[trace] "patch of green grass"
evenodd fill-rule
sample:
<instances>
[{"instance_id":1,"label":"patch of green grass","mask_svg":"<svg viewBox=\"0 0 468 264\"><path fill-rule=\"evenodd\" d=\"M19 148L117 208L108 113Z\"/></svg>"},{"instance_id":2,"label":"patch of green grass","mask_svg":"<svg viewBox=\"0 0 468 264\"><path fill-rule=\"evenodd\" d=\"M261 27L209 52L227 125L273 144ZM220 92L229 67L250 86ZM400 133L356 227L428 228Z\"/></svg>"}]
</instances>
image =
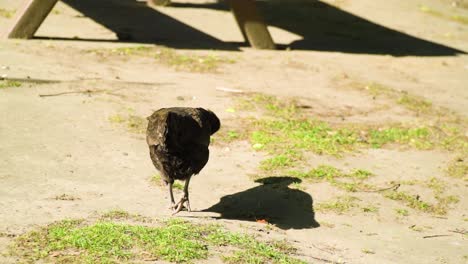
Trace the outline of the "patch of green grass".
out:
<instances>
[{"instance_id":1,"label":"patch of green grass","mask_svg":"<svg viewBox=\"0 0 468 264\"><path fill-rule=\"evenodd\" d=\"M399 215L404 216L408 216L409 214L408 210L406 209L401 208L397 208L396 210L395 208L395 212Z\"/></svg>"},{"instance_id":2,"label":"patch of green grass","mask_svg":"<svg viewBox=\"0 0 468 264\"><path fill-rule=\"evenodd\" d=\"M68 201L80 200L80 198L67 194L60 194L62 195L58 195L54 197L55 200Z\"/></svg>"},{"instance_id":3,"label":"patch of green grass","mask_svg":"<svg viewBox=\"0 0 468 264\"><path fill-rule=\"evenodd\" d=\"M0 80L0 89L6 88L10 88L19 87L23 84L21 82L8 80Z\"/></svg>"},{"instance_id":4,"label":"patch of green grass","mask_svg":"<svg viewBox=\"0 0 468 264\"><path fill-rule=\"evenodd\" d=\"M209 235L207 239L216 245L230 245L240 247L241 249L227 256L223 256L222 259L228 263L305 263L301 261L290 257L287 254L294 253L296 249L284 241L280 241L260 242L251 236L225 232L219 232Z\"/></svg>"},{"instance_id":5,"label":"patch of green grass","mask_svg":"<svg viewBox=\"0 0 468 264\"><path fill-rule=\"evenodd\" d=\"M345 173L339 169L329 165L320 165L314 168L307 172L302 172L292 171L291 173L295 176L306 179L326 180L331 181L341 177L354 179L359 180L363 180L367 179L374 174L366 170L358 169L353 169L351 173Z\"/></svg>"},{"instance_id":6,"label":"patch of green grass","mask_svg":"<svg viewBox=\"0 0 468 264\"><path fill-rule=\"evenodd\" d=\"M159 226L152 226L104 221L100 221L93 223L86 223L82 220L64 220L30 232L18 237L10 247L10 255L18 257L23 262L85 263L116 263L142 261L149 259L181 263L204 259L216 252L223 251L210 249L228 247L233 248L228 255L220 256L228 262L233 263L304 263L287 255L297 250L284 241L270 241L262 242L249 235L230 232L217 225L209 225L195 224L177 219L172 219Z\"/></svg>"},{"instance_id":7,"label":"patch of green grass","mask_svg":"<svg viewBox=\"0 0 468 264\"><path fill-rule=\"evenodd\" d=\"M6 18L10 18L14 15L16 11L14 10L9 10L2 8L0 8L0 16Z\"/></svg>"},{"instance_id":8,"label":"patch of green grass","mask_svg":"<svg viewBox=\"0 0 468 264\"><path fill-rule=\"evenodd\" d=\"M369 179L368 178L374 175L372 172L366 170L360 169L355 169L349 174L348 175L349 177L361 180Z\"/></svg>"},{"instance_id":9,"label":"patch of green grass","mask_svg":"<svg viewBox=\"0 0 468 264\"><path fill-rule=\"evenodd\" d=\"M191 53L182 53L170 48L153 46L133 46L131 47L125 47L109 50L92 50L90 51L99 54L117 54L123 56L128 56L132 55L148 57L152 57L159 63L167 65L176 69L177 70L193 72L215 72L224 64L230 64L235 63L234 59L229 58L217 55L213 53L206 55L199 55Z\"/></svg>"},{"instance_id":10,"label":"patch of green grass","mask_svg":"<svg viewBox=\"0 0 468 264\"><path fill-rule=\"evenodd\" d=\"M368 206L364 206L360 209L364 212L374 213L378 212L379 208L377 206L371 205L366 205Z\"/></svg>"},{"instance_id":11,"label":"patch of green grass","mask_svg":"<svg viewBox=\"0 0 468 264\"><path fill-rule=\"evenodd\" d=\"M140 134L142 134L146 133L147 124L147 120L145 118L138 116L130 114L129 114L125 116L118 114L112 116L111 117L110 115L109 120L111 123L115 123L124 124L129 132Z\"/></svg>"},{"instance_id":12,"label":"patch of green grass","mask_svg":"<svg viewBox=\"0 0 468 264\"><path fill-rule=\"evenodd\" d=\"M227 132L227 135L229 139L233 140L239 138L239 133L235 131L230 130L230 131Z\"/></svg>"},{"instance_id":13,"label":"patch of green grass","mask_svg":"<svg viewBox=\"0 0 468 264\"><path fill-rule=\"evenodd\" d=\"M343 175L342 171L332 166L326 165L319 165L318 167L314 168L308 172L296 175L302 178L317 179L323 180L321 179L329 180L329 181L342 176Z\"/></svg>"},{"instance_id":14,"label":"patch of green grass","mask_svg":"<svg viewBox=\"0 0 468 264\"><path fill-rule=\"evenodd\" d=\"M151 181L159 186L165 186L162 179L160 174L156 174L151 177ZM184 185L178 182L174 182L173 184L173 188L179 190L183 190L184 186Z\"/></svg>"},{"instance_id":15,"label":"patch of green grass","mask_svg":"<svg viewBox=\"0 0 468 264\"><path fill-rule=\"evenodd\" d=\"M439 195L443 193L446 189L447 188L446 183L439 179L435 177L431 177L430 179L425 182L426 187L427 187L433 190L436 195Z\"/></svg>"},{"instance_id":16,"label":"patch of green grass","mask_svg":"<svg viewBox=\"0 0 468 264\"><path fill-rule=\"evenodd\" d=\"M439 205L439 206L445 208L449 206L447 205L454 204L455 204L459 202L460 200L458 196L454 195L449 195L447 196L436 196L437 201L438 199Z\"/></svg>"},{"instance_id":17,"label":"patch of green grass","mask_svg":"<svg viewBox=\"0 0 468 264\"><path fill-rule=\"evenodd\" d=\"M349 87L355 89L367 92L374 97L380 96L393 101L416 113L421 118L423 122L430 125L425 126L429 131L432 138L431 143L449 150L464 153L468 153L468 140L465 134L467 121L466 118L460 116L447 108L439 107L434 107L430 102L423 98L406 92L397 90L379 83L373 83L367 84L357 81L349 80L345 82L345 87Z\"/></svg>"},{"instance_id":18,"label":"patch of green grass","mask_svg":"<svg viewBox=\"0 0 468 264\"><path fill-rule=\"evenodd\" d=\"M432 142L430 129L426 127L412 128L406 128L397 126L384 128L369 128L366 133L367 138L360 133L363 128L359 129L351 128L333 128L325 122L320 121L300 120L273 120L261 119L252 122L249 126L254 130L250 133L249 140L254 150L260 150L265 151L273 155L284 155L285 150L289 153L293 153L294 156L283 157L283 160L300 160L303 151L310 151L319 154L324 154L336 156L340 156L344 153L356 150L365 147L381 148L389 144L396 144L409 146L421 149L428 149L433 147L436 143ZM295 163L288 163L292 165Z\"/></svg>"},{"instance_id":19,"label":"patch of green grass","mask_svg":"<svg viewBox=\"0 0 468 264\"><path fill-rule=\"evenodd\" d=\"M103 218L118 219L127 219L131 216L130 213L127 212L121 209L115 209L107 212L102 215Z\"/></svg>"},{"instance_id":20,"label":"patch of green grass","mask_svg":"<svg viewBox=\"0 0 468 264\"><path fill-rule=\"evenodd\" d=\"M450 20L456 22L463 24L468 24L468 17L459 15L449 15L439 11L426 6L420 6L420 11L431 15L437 17L444 19Z\"/></svg>"},{"instance_id":21,"label":"patch of green grass","mask_svg":"<svg viewBox=\"0 0 468 264\"><path fill-rule=\"evenodd\" d=\"M421 200L420 199L418 195L411 195L405 192L401 191L395 191L391 190L393 191L388 191L384 193L384 197L388 198L392 200L401 201L406 205L411 208L419 210L425 212L433 212L434 208L431 204L430 204Z\"/></svg>"},{"instance_id":22,"label":"patch of green grass","mask_svg":"<svg viewBox=\"0 0 468 264\"><path fill-rule=\"evenodd\" d=\"M315 208L315 210L320 211L332 211L339 214L342 214L351 210L351 209L359 207L359 205L355 202L359 200L359 199L355 197L351 196L339 196L334 200L318 204Z\"/></svg>"},{"instance_id":23,"label":"patch of green grass","mask_svg":"<svg viewBox=\"0 0 468 264\"><path fill-rule=\"evenodd\" d=\"M374 251L370 249L365 249L367 248L363 249L360 251L366 254L375 254L375 251Z\"/></svg>"},{"instance_id":24,"label":"patch of green grass","mask_svg":"<svg viewBox=\"0 0 468 264\"><path fill-rule=\"evenodd\" d=\"M156 174L151 177L151 181L154 183L162 186L163 184L163 182L160 174Z\"/></svg>"},{"instance_id":25,"label":"patch of green grass","mask_svg":"<svg viewBox=\"0 0 468 264\"><path fill-rule=\"evenodd\" d=\"M468 181L468 158L460 156L451 161L447 169L447 174L451 177L462 179L466 181Z\"/></svg>"},{"instance_id":26,"label":"patch of green grass","mask_svg":"<svg viewBox=\"0 0 468 264\"><path fill-rule=\"evenodd\" d=\"M263 94L248 94L240 97L237 109L241 110L261 112L265 115L260 118L246 118L241 120L244 130L235 130L235 133L226 133L223 137L227 143L236 140L248 140L254 150L266 152L269 156L260 166L263 171L279 173L285 173L292 168L302 164L304 152L311 152L321 155L330 155L340 157L346 153L356 151L363 148L381 148L393 145L424 150L436 148L441 148L453 151L468 152L468 141L463 131L458 125L464 122L450 114L450 122L445 125L416 125L389 124L368 126L364 125L348 124L335 125L319 120L312 120L307 117L311 115L302 109L308 108L300 105L295 99L285 99ZM383 85L372 84L365 87L373 93L396 99L401 98L400 103L415 110L438 116L440 121L444 113L434 110L430 103L417 97L396 91ZM343 185L348 189L356 189L352 184ZM357 173L356 177L366 177L366 175Z\"/></svg>"},{"instance_id":27,"label":"patch of green grass","mask_svg":"<svg viewBox=\"0 0 468 264\"><path fill-rule=\"evenodd\" d=\"M347 129L333 129L325 122L305 120L269 120L263 119L258 120L253 123L254 132L252 132L250 140L253 144L260 144L264 145L264 149L268 151L273 151L283 149L305 150L314 152L320 154L338 155L344 152L354 149L355 145L359 140L355 132Z\"/></svg>"},{"instance_id":28,"label":"patch of green grass","mask_svg":"<svg viewBox=\"0 0 468 264\"><path fill-rule=\"evenodd\" d=\"M400 182L400 184L415 185L431 189L437 202L433 204L426 202L422 201L418 195L412 195L408 193L401 191L391 190L393 191L386 191L382 193L384 197L394 200L399 201L411 208L424 212L439 215L445 215L450 208L451 205L459 202L459 197L452 195L446 195L447 190L449 186L443 180L433 177L425 181L421 181L411 180L413 181Z\"/></svg>"},{"instance_id":29,"label":"patch of green grass","mask_svg":"<svg viewBox=\"0 0 468 264\"><path fill-rule=\"evenodd\" d=\"M299 178L304 179L315 181L324 181L328 182L334 186L339 188L350 192L354 192L365 189L371 189L372 186L364 183L363 181L374 175L372 173L366 170L358 169L353 169L350 173L346 173L339 169L329 165L320 165L318 166L308 171L309 172L291 171L288 173L292 175Z\"/></svg>"},{"instance_id":30,"label":"patch of green grass","mask_svg":"<svg viewBox=\"0 0 468 264\"><path fill-rule=\"evenodd\" d=\"M419 149L427 149L432 148L433 144L430 140L430 132L429 128L425 127L414 128L410 128L390 127L391 128L371 129L369 132L368 142L372 147L376 148L380 148L386 144L393 143L410 145L415 147Z\"/></svg>"},{"instance_id":31,"label":"patch of green grass","mask_svg":"<svg viewBox=\"0 0 468 264\"><path fill-rule=\"evenodd\" d=\"M211 142L216 144L221 143L230 143L234 141L241 140L245 139L245 134L240 131L232 129L222 127L219 131L212 136L211 137Z\"/></svg>"},{"instance_id":32,"label":"patch of green grass","mask_svg":"<svg viewBox=\"0 0 468 264\"><path fill-rule=\"evenodd\" d=\"M438 178L433 177L424 183L429 188L433 190L437 203L435 206L436 212L439 214L445 214L448 210L451 204L455 204L459 202L459 198L455 195L445 195L446 191L448 187L446 183Z\"/></svg>"},{"instance_id":33,"label":"patch of green grass","mask_svg":"<svg viewBox=\"0 0 468 264\"><path fill-rule=\"evenodd\" d=\"M184 185L178 182L174 182L173 184L173 188L175 189L182 190L184 189Z\"/></svg>"},{"instance_id":34,"label":"patch of green grass","mask_svg":"<svg viewBox=\"0 0 468 264\"><path fill-rule=\"evenodd\" d=\"M407 94L405 94L399 98L397 102L402 105L411 110L417 112L421 112L426 113L430 111L432 107L432 103L422 98L414 96Z\"/></svg>"},{"instance_id":35,"label":"patch of green grass","mask_svg":"<svg viewBox=\"0 0 468 264\"><path fill-rule=\"evenodd\" d=\"M442 125L435 128L439 132L438 136L438 140L440 145L447 150L460 153L459 154L464 157L468 156L468 138L465 134L466 128L461 124L468 124L465 120L458 119L452 122L458 122L460 123L455 123Z\"/></svg>"},{"instance_id":36,"label":"patch of green grass","mask_svg":"<svg viewBox=\"0 0 468 264\"><path fill-rule=\"evenodd\" d=\"M445 215L447 212L449 204L458 202L458 198L454 196L444 197L440 197L436 196L438 203L436 204L432 204L425 202L420 199L418 195L411 195L405 192L399 191L387 191L383 196L392 200L400 201L409 207L423 212L439 215Z\"/></svg>"},{"instance_id":37,"label":"patch of green grass","mask_svg":"<svg viewBox=\"0 0 468 264\"><path fill-rule=\"evenodd\" d=\"M238 100L236 108L243 110L249 111L258 110L270 116L289 119L293 117L298 114L300 110L296 99L280 99L275 96L265 94L261 93L254 93L244 97L238 98Z\"/></svg>"},{"instance_id":38,"label":"patch of green grass","mask_svg":"<svg viewBox=\"0 0 468 264\"><path fill-rule=\"evenodd\" d=\"M146 119L142 117L133 115L129 115L126 121L128 129L132 132L134 133L138 133L142 134L146 133L147 123L147 119Z\"/></svg>"},{"instance_id":39,"label":"patch of green grass","mask_svg":"<svg viewBox=\"0 0 468 264\"><path fill-rule=\"evenodd\" d=\"M282 169L291 167L296 163L297 159L294 153L286 152L286 153L273 156L273 157L263 160L260 165L260 168L265 171L276 171Z\"/></svg>"},{"instance_id":40,"label":"patch of green grass","mask_svg":"<svg viewBox=\"0 0 468 264\"><path fill-rule=\"evenodd\" d=\"M383 95L387 95L386 96L393 94L395 91L389 87L382 84L373 82L366 85L364 85L360 83L354 83L353 86L356 87L361 90L365 90L373 96L375 97Z\"/></svg>"}]
</instances>

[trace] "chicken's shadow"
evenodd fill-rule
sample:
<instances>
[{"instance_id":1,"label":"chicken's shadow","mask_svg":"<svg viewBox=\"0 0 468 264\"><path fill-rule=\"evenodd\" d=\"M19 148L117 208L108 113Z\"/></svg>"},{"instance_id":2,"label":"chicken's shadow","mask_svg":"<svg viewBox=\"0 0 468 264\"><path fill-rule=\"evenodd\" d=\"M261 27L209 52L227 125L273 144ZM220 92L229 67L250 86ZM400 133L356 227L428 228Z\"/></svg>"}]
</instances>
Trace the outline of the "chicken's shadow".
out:
<instances>
[{"instance_id":1,"label":"chicken's shadow","mask_svg":"<svg viewBox=\"0 0 468 264\"><path fill-rule=\"evenodd\" d=\"M251 221L265 220L274 225L282 229L295 229L314 228L320 226L315 220L315 216L313 208L313 199L309 194L300 190L289 188L289 185L293 183L300 183L301 180L294 177L285 176L281 177L267 177L255 181L263 184L247 190L222 197L218 203L209 208L202 210L208 212L216 212L221 214L220 218Z\"/></svg>"}]
</instances>

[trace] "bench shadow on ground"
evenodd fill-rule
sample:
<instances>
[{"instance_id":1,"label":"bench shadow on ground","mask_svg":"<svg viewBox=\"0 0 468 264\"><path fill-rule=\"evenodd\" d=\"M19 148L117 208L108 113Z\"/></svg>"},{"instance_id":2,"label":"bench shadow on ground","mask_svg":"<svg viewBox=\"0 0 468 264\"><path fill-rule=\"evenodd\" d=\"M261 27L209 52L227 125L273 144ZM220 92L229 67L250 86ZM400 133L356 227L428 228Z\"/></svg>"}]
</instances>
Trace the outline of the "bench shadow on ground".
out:
<instances>
[{"instance_id":1,"label":"bench shadow on ground","mask_svg":"<svg viewBox=\"0 0 468 264\"><path fill-rule=\"evenodd\" d=\"M64 3L100 24L110 30L116 33L119 42L162 44L171 47L176 48L234 50L238 50L237 46L222 41L158 11L149 7L143 2L138 2L135 0L63 0ZM89 39L79 37L72 40L95 41L107 41L109 40ZM67 40L64 38L54 38L56 39ZM55 39L51 37L48 39Z\"/></svg>"},{"instance_id":2,"label":"bench shadow on ground","mask_svg":"<svg viewBox=\"0 0 468 264\"><path fill-rule=\"evenodd\" d=\"M218 203L201 211L208 212L215 212L220 214L219 218L226 219L250 221L255 221L264 219L270 223L282 229L302 229L319 227L319 223L316 222L313 207L313 199L309 194L300 190L290 188L289 185L293 183L300 183L301 180L294 177L285 176L281 177L268 177L256 180L260 185L247 190L222 197Z\"/></svg>"},{"instance_id":3,"label":"bench shadow on ground","mask_svg":"<svg viewBox=\"0 0 468 264\"><path fill-rule=\"evenodd\" d=\"M386 54L396 56L451 56L465 53L465 52L440 44L422 39L378 24L347 12L331 5L315 0L297 0L293 1L275 0L257 2L260 11L269 25L291 32L303 38L286 45L279 45L279 48L288 48L300 50L331 51L349 53L378 54ZM174 48L236 50L247 44L243 42L225 42L147 6L146 3L133 0L63 0L64 3L112 31L115 32L120 42L130 42L159 44ZM228 4L222 1L217 3L173 3L171 8L206 8L229 12ZM80 38L82 40L105 41L101 40Z\"/></svg>"},{"instance_id":4,"label":"bench shadow on ground","mask_svg":"<svg viewBox=\"0 0 468 264\"><path fill-rule=\"evenodd\" d=\"M378 24L317 0L297 0L293 1L277 0L257 2L260 11L268 25L277 27L303 37L301 39L280 47L301 50L332 51L338 52L365 54L386 54L396 56L451 56L459 54L465 54L465 52L451 47L422 39ZM229 11L228 7L225 2L203 4L173 3L172 7L183 8L206 8Z\"/></svg>"}]
</instances>

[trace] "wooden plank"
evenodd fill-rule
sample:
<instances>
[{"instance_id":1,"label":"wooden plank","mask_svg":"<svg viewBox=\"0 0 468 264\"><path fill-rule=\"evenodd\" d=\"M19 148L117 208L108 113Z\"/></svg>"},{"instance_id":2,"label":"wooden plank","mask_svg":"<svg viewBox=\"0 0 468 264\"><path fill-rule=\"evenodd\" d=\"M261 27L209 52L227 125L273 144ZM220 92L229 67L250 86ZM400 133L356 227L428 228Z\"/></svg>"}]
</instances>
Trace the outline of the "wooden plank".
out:
<instances>
[{"instance_id":1,"label":"wooden plank","mask_svg":"<svg viewBox=\"0 0 468 264\"><path fill-rule=\"evenodd\" d=\"M28 39L32 38L37 30L48 15L58 0L25 0L20 9L16 13L13 24L8 30L4 36L6 38L19 38Z\"/></svg>"},{"instance_id":2,"label":"wooden plank","mask_svg":"<svg viewBox=\"0 0 468 264\"><path fill-rule=\"evenodd\" d=\"M255 0L230 0L229 2L233 13L241 31L246 41L248 41L252 47L259 49L275 49L275 45L271 36L263 19L258 12L256 6Z\"/></svg>"}]
</instances>

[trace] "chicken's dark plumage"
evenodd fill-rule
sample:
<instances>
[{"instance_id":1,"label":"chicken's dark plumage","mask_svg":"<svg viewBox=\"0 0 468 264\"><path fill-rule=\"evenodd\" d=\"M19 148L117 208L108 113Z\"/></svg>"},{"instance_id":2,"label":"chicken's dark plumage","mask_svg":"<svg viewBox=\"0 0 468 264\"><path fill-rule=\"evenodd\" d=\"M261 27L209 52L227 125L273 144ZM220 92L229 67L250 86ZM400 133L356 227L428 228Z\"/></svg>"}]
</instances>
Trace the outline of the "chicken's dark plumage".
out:
<instances>
[{"instance_id":1,"label":"chicken's dark plumage","mask_svg":"<svg viewBox=\"0 0 468 264\"><path fill-rule=\"evenodd\" d=\"M212 111L201 108L174 107L172 108L164 108L156 111L148 118L147 141L150 151L150 156L153 163L156 168L161 174L163 180L169 187L171 206L174 210L174 214L180 211L187 201L187 208L190 212L190 206L188 194L188 187L190 179L193 175L198 174L206 164L209 158L209 150L210 136L220 129L220 120ZM185 180L184 195L180 201L176 204L173 197L172 186L175 180Z\"/></svg>"}]
</instances>

